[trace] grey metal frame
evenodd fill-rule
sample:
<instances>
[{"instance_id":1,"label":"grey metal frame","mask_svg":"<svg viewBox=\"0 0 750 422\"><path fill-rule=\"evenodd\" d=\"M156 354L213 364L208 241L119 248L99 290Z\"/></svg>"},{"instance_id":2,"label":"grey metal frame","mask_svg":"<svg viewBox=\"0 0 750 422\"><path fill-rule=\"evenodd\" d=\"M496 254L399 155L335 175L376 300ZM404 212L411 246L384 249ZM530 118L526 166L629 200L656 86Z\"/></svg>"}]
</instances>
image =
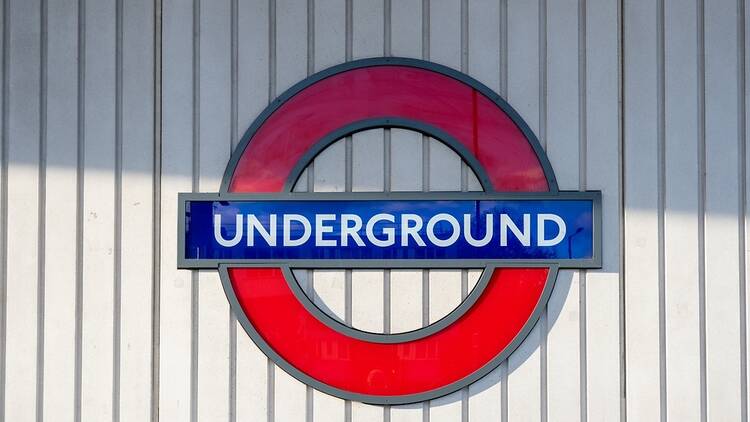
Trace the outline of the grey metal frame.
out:
<instances>
[{"instance_id":1,"label":"grey metal frame","mask_svg":"<svg viewBox=\"0 0 750 422\"><path fill-rule=\"evenodd\" d=\"M435 399L461 389L484 377L506 359L521 343L534 327L552 292L559 268L602 268L601 191L575 192L560 192L553 169L538 139L522 118L507 102L485 85L467 75L445 66L417 59L389 57L357 60L331 67L315 74L291 87L271 103L255 120L242 137L225 170L219 194L190 193L178 194L178 268L218 268L225 293L238 320L253 341L273 362L298 380L326 393L345 399L383 405L405 404ZM269 260L253 262L243 261L195 260L188 262L184 258L184 230L185 202L192 199L220 199L302 200L443 199L589 199L593 201L594 226L594 257L589 260L430 260L389 261L381 260L342 260L337 262L299 261L292 263ZM526 267L549 268L549 272L541 295L532 313L522 328L504 350L469 376L440 388L417 394L394 396L381 396L352 393L323 383L298 370L272 349L255 329L240 306L228 275L228 267L281 266L285 278L292 291L309 312L329 327L351 337L378 343L395 343L413 340L433 334L454 322L470 308L482 294L495 267ZM286 192L267 194L234 194L227 191L237 165L252 137L269 116L294 95L323 79L353 69L385 65L405 66L430 70L450 77L470 86L492 101L508 115L533 148L543 170L550 190L546 193L500 193L495 191L480 163L461 143L436 127L397 117L389 117L359 121L328 134L309 150L294 168L283 188ZM430 325L413 331L396 334L371 333L347 326L332 318L313 303L300 287L291 271L292 266L310 268L463 268L485 267L481 278L465 301L442 319ZM454 150L475 172L485 192L352 193L291 193L295 182L308 163L329 144L347 135L375 127L395 127L415 130L440 140Z\"/></svg>"},{"instance_id":2,"label":"grey metal frame","mask_svg":"<svg viewBox=\"0 0 750 422\"><path fill-rule=\"evenodd\" d=\"M602 264L601 243L602 245L601 191L558 191L545 193L430 192L382 192L341 193L329 192L287 192L263 194L211 193L181 193L178 197L178 268L216 268L222 264L262 266L273 266L277 267L287 265L293 268L477 268L492 265L527 264L538 264L557 265L561 268L601 268ZM503 259L481 259L447 260L436 259L370 260L345 259L337 260L314 259L310 260L248 259L185 259L185 203L192 200L214 201L231 200L254 200L273 201L296 200L360 200L364 201L377 200L560 200L562 199L584 199L593 201L593 248L594 256L590 259L541 259L537 260Z\"/></svg>"}]
</instances>

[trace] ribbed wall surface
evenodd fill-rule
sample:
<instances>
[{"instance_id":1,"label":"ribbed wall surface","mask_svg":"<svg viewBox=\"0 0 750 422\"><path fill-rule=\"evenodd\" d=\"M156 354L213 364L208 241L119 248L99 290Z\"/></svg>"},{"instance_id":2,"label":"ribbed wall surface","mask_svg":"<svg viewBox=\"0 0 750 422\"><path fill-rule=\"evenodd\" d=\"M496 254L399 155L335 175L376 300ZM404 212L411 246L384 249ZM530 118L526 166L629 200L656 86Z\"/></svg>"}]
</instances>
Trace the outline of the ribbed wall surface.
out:
<instances>
[{"instance_id":1,"label":"ribbed wall surface","mask_svg":"<svg viewBox=\"0 0 750 422\"><path fill-rule=\"evenodd\" d=\"M746 221L747 209L746 6L744 0L225 0L2 0L2 80L0 177L0 420L109 421L614 421L725 421L748 420L747 357ZM230 153L247 126L271 100L305 76L348 59L403 55L433 61L468 73L504 96L538 135L549 156L562 190L602 190L604 201L604 269L595 271L562 271L545 313L527 339L505 364L464 391L431 402L388 409L344 402L306 387L275 367L252 343L232 315L215 271L176 270L177 192L216 192ZM470 189L471 177L456 156L441 153L441 145L412 134L380 130L332 146L304 176L307 190L423 190ZM332 311L357 326L396 331L428 322L457 303L470 285L470 272L352 272L304 275Z\"/></svg>"}]
</instances>

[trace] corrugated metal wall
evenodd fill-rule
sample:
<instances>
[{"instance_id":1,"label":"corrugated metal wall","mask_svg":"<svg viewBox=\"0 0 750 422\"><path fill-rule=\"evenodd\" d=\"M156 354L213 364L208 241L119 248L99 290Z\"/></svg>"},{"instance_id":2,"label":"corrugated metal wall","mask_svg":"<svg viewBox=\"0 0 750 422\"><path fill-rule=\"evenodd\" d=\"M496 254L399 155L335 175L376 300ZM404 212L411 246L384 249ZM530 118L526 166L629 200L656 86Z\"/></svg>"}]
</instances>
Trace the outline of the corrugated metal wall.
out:
<instances>
[{"instance_id":1,"label":"corrugated metal wall","mask_svg":"<svg viewBox=\"0 0 750 422\"><path fill-rule=\"evenodd\" d=\"M2 165L0 223L2 230L2 280L0 332L0 404L4 421L57 420L105 420L140 421L150 419L152 395L152 333L153 257L154 203L154 129L154 6L151 0L106 1L44 0L4 0L2 6Z\"/></svg>"},{"instance_id":2,"label":"corrugated metal wall","mask_svg":"<svg viewBox=\"0 0 750 422\"><path fill-rule=\"evenodd\" d=\"M0 419L72 421L338 421L562 421L747 420L746 160L746 6L744 0L133 0L2 0L2 82L0 199ZM347 60L387 55L422 58L463 70L503 95L536 132L547 151L562 189L601 189L604 197L604 268L599 271L562 271L541 322L507 362L465 391L428 403L386 408L347 403L308 388L272 365L248 338L231 314L215 271L176 271L176 192L217 191L223 169L242 132L269 101L310 73ZM470 179L454 157L409 134L380 132L337 143L306 175L305 189L394 189L430 189L429 180L466 190ZM433 274L354 273L300 274L331 310L351 322L376 329L399 329L394 321L422 324L458 301L471 279L460 272ZM425 166L415 170L397 157L419 153ZM382 151L382 162L362 159ZM382 290L382 300L361 300Z\"/></svg>"}]
</instances>

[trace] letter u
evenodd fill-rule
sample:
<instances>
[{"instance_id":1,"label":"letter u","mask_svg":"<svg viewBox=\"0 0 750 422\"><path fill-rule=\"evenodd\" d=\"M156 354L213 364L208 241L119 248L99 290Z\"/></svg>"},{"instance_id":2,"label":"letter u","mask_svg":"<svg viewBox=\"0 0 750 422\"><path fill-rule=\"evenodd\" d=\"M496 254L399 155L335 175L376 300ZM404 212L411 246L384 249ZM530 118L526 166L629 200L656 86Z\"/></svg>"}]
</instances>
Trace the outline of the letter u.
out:
<instances>
[{"instance_id":1,"label":"letter u","mask_svg":"<svg viewBox=\"0 0 750 422\"><path fill-rule=\"evenodd\" d=\"M224 239L221 231L222 227L221 221L223 216L220 214L214 214L214 235L215 239L221 246L228 247L232 247L236 245L240 242L243 235L243 218L242 214L237 214L235 217L235 233L233 238L228 240Z\"/></svg>"}]
</instances>

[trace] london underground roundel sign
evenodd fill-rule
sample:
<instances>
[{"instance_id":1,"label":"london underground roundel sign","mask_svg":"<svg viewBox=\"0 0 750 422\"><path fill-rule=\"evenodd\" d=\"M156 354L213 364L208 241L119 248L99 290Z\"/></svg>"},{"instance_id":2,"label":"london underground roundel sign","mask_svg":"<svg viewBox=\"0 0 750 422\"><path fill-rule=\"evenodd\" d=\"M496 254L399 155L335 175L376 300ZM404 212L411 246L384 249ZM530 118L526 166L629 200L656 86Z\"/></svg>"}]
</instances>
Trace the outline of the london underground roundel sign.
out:
<instances>
[{"instance_id":1,"label":"london underground roundel sign","mask_svg":"<svg viewBox=\"0 0 750 422\"><path fill-rule=\"evenodd\" d=\"M179 194L179 268L218 268L231 306L250 337L278 366L305 383L334 396L376 404L399 404L427 400L456 391L486 375L513 351L533 327L550 294L559 268L601 268L601 192L559 192L551 165L532 132L515 111L493 91L468 76L436 64L411 59L385 58L355 61L327 69L295 85L267 107L247 131L228 163L219 193ZM372 333L352 328L328 316L307 297L292 275L292 268L484 268L482 277L467 298L447 316L423 328L399 334ZM372 128L403 128L421 132L448 144L475 172L485 192L343 193L298 193L291 190L301 173L320 151L338 139Z\"/></svg>"}]
</instances>

